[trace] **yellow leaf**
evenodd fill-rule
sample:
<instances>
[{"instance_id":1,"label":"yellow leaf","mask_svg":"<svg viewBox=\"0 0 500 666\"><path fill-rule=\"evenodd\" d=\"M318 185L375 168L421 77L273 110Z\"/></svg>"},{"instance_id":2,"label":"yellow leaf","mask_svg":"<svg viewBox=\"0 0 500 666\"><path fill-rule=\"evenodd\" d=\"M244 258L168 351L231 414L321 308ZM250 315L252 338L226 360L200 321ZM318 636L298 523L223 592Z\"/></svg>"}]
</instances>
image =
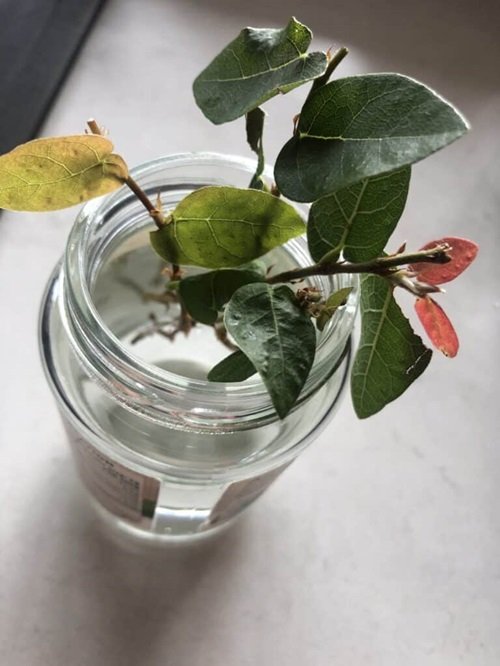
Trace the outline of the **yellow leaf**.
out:
<instances>
[{"instance_id":1,"label":"yellow leaf","mask_svg":"<svg viewBox=\"0 0 500 666\"><path fill-rule=\"evenodd\" d=\"M121 186L128 174L127 166L120 156L112 153L113 145L107 138L96 135L77 135L75 136L37 139L21 145L0 157L0 208L21 211L49 211L68 207L110 192Z\"/></svg>"}]
</instances>

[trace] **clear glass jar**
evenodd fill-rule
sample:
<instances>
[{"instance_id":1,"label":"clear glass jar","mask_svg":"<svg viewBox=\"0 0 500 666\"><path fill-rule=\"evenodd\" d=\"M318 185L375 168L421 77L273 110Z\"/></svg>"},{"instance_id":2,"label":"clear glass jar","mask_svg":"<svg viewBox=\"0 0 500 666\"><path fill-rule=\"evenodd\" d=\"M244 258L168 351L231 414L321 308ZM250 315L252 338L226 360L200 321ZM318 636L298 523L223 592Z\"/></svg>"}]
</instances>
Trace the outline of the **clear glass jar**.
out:
<instances>
[{"instance_id":1,"label":"clear glass jar","mask_svg":"<svg viewBox=\"0 0 500 666\"><path fill-rule=\"evenodd\" d=\"M178 306L167 307L153 299L162 292L161 262L149 246L148 231L153 228L149 217L132 193L123 187L110 196L85 204L69 236L65 255L50 278L42 306L40 325L40 346L46 374L65 423L78 471L99 513L116 527L141 537L157 541L192 538L213 532L228 524L276 478L314 438L331 417L344 387L349 361L350 338L357 305L357 282L352 276L318 277L309 282L327 291L347 285L355 285L346 306L340 309L320 336L315 362L297 405L285 420L279 421L258 374L238 385L206 382L206 371L230 352L215 337L213 328L197 324L188 336L178 335L173 343L159 333L150 334L157 325L170 326ZM160 194L165 211L172 208L193 189L208 185L247 186L254 169L254 161L215 154L181 154L158 159L135 169L132 174L153 200ZM275 271L308 264L310 260L304 239L296 239L263 258Z\"/></svg>"}]
</instances>

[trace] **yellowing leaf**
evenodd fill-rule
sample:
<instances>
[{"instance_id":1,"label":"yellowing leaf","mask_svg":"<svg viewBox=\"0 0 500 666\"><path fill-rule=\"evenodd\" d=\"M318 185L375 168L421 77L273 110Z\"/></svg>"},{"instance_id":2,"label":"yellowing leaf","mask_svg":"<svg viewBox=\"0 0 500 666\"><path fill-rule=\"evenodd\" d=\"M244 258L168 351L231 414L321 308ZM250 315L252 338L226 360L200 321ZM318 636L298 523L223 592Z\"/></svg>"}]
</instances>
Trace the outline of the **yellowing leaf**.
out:
<instances>
[{"instance_id":1,"label":"yellowing leaf","mask_svg":"<svg viewBox=\"0 0 500 666\"><path fill-rule=\"evenodd\" d=\"M96 135L78 135L74 136L37 139L21 145L10 152L0 156L0 208L21 211L48 211L69 207L107 193L121 186L128 173L127 166L120 156L112 153L113 145L107 138Z\"/></svg>"},{"instance_id":2,"label":"yellowing leaf","mask_svg":"<svg viewBox=\"0 0 500 666\"><path fill-rule=\"evenodd\" d=\"M228 268L240 266L261 256L291 239L304 233L305 225L298 211L283 200L263 191L214 186L197 189L183 199L171 213L171 222L149 235L153 249L165 260L175 264L198 266L208 268Z\"/></svg>"}]
</instances>

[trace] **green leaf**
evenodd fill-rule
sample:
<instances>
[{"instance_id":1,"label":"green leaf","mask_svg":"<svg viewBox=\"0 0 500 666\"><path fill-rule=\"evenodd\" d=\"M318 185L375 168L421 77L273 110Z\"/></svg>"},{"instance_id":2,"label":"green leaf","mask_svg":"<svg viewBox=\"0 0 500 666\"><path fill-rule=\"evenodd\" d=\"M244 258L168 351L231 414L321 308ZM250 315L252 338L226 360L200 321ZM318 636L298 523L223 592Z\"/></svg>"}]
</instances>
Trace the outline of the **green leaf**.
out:
<instances>
[{"instance_id":1,"label":"green leaf","mask_svg":"<svg viewBox=\"0 0 500 666\"><path fill-rule=\"evenodd\" d=\"M379 411L387 404L398 397L417 379L427 366L432 355L431 350L425 347L420 337L415 334L411 326L393 297L393 289L386 279L373 275L365 275L361 281L361 338L351 373L351 391L355 411L360 418L365 418Z\"/></svg>"},{"instance_id":2,"label":"green leaf","mask_svg":"<svg viewBox=\"0 0 500 666\"><path fill-rule=\"evenodd\" d=\"M315 330L309 316L298 305L293 291L285 285L274 287L266 283L256 283L241 287L233 296L226 308L224 319L227 330L261 375L280 418L284 418L294 405L307 378L314 360L316 344Z\"/></svg>"},{"instance_id":3,"label":"green leaf","mask_svg":"<svg viewBox=\"0 0 500 666\"><path fill-rule=\"evenodd\" d=\"M266 262L261 259L255 259L239 267L239 270L244 270L252 272L257 273L263 277L267 276L268 268Z\"/></svg>"},{"instance_id":4,"label":"green leaf","mask_svg":"<svg viewBox=\"0 0 500 666\"><path fill-rule=\"evenodd\" d=\"M0 156L0 207L11 210L22 211L49 211L71 206L110 192L122 185L128 173L127 166L121 157L112 153L113 145L107 138L95 135L77 135L65 137L37 139L21 145L10 152Z\"/></svg>"},{"instance_id":5,"label":"green leaf","mask_svg":"<svg viewBox=\"0 0 500 666\"><path fill-rule=\"evenodd\" d=\"M352 290L352 287L345 287L347 288L342 288L330 295L325 302L324 308L316 320L316 323L318 330L322 331L331 317L334 315L338 308L345 304L346 301Z\"/></svg>"},{"instance_id":6,"label":"green leaf","mask_svg":"<svg viewBox=\"0 0 500 666\"><path fill-rule=\"evenodd\" d=\"M404 167L397 171L369 178L357 184L340 190L318 200L311 206L307 228L308 244L311 255L315 261L319 261L329 252L338 253L342 250L345 259L355 262L363 262L379 256L384 249L389 238L397 224L405 206L410 178L410 167Z\"/></svg>"},{"instance_id":7,"label":"green leaf","mask_svg":"<svg viewBox=\"0 0 500 666\"><path fill-rule=\"evenodd\" d=\"M235 291L245 284L256 282L262 282L264 278L263 274L255 271L235 269L222 269L184 278L180 281L179 289L182 300L189 313L196 321L210 325L214 324L223 306L228 302Z\"/></svg>"},{"instance_id":8,"label":"green leaf","mask_svg":"<svg viewBox=\"0 0 500 666\"><path fill-rule=\"evenodd\" d=\"M264 190L266 189L262 176L265 166L265 160L263 146L263 132L265 113L258 107L246 114L246 126L247 140L251 149L258 155L258 162L256 171L250 183L249 187L253 189Z\"/></svg>"},{"instance_id":9,"label":"green leaf","mask_svg":"<svg viewBox=\"0 0 500 666\"><path fill-rule=\"evenodd\" d=\"M209 268L223 268L239 266L260 256L305 232L305 225L298 212L288 203L266 192L228 187L206 187L195 191L180 202L171 215L172 221L160 229L151 233L151 243L156 252L165 260L180 265L191 265Z\"/></svg>"},{"instance_id":10,"label":"green leaf","mask_svg":"<svg viewBox=\"0 0 500 666\"><path fill-rule=\"evenodd\" d=\"M328 64L324 74L314 80L309 93L306 99L308 99L318 89L326 85L329 81L333 73L342 61L348 54L348 49L345 47L341 47L332 54L329 52L327 55Z\"/></svg>"},{"instance_id":11,"label":"green leaf","mask_svg":"<svg viewBox=\"0 0 500 666\"><path fill-rule=\"evenodd\" d=\"M280 191L288 198L299 201L312 201L374 175L386 173L421 160L460 137L468 128L465 120L451 105L433 91L415 80L398 74L373 74L336 80L317 90L306 102L302 110L296 134L283 148L276 161L275 178Z\"/></svg>"},{"instance_id":12,"label":"green leaf","mask_svg":"<svg viewBox=\"0 0 500 666\"><path fill-rule=\"evenodd\" d=\"M256 373L257 371L253 364L241 350L237 350L232 354L228 356L211 369L207 376L207 380L215 382L228 382L230 383L243 381Z\"/></svg>"},{"instance_id":13,"label":"green leaf","mask_svg":"<svg viewBox=\"0 0 500 666\"><path fill-rule=\"evenodd\" d=\"M246 113L246 128L247 140L250 147L258 156L262 148L262 137L265 117L266 115L264 111L258 107Z\"/></svg>"},{"instance_id":14,"label":"green leaf","mask_svg":"<svg viewBox=\"0 0 500 666\"><path fill-rule=\"evenodd\" d=\"M245 28L211 63L196 79L193 85L194 96L198 105L207 118L216 124L227 122L242 116L279 93L285 93L302 84L323 74L327 64L326 54L318 52L306 54L312 38L312 33L306 26L292 18L284 29L265 29Z\"/></svg>"}]
</instances>

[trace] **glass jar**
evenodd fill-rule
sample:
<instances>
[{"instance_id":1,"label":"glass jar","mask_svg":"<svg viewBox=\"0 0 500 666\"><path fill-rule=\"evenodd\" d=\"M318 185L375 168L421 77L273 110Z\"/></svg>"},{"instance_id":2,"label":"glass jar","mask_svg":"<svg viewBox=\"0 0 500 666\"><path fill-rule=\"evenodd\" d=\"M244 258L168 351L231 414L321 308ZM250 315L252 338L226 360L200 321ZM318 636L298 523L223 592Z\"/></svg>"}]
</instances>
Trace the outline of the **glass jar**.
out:
<instances>
[{"instance_id":1,"label":"glass jar","mask_svg":"<svg viewBox=\"0 0 500 666\"><path fill-rule=\"evenodd\" d=\"M154 228L145 209L125 186L104 199L91 201L82 208L69 237L64 257L51 276L42 305L40 324L40 347L45 371L64 421L79 474L100 514L117 528L152 541L194 538L224 528L276 478L316 436L333 414L345 384L349 361L350 339L357 306L357 281L351 276L315 277L308 282L328 292L347 285L355 286L345 307L341 308L320 335L314 366L294 410L283 420L279 420L258 374L238 384L211 383L206 380L206 371L230 352L216 337L212 327L197 324L187 336L177 334L174 342L168 339L179 306L162 302L165 280L161 272L163 264L149 246L148 231ZM255 164L253 160L207 153L172 155L140 166L131 173L153 200L160 196L164 210L171 209L192 190L206 185L248 186ZM310 263L305 240L301 237L268 254L264 259L274 272Z\"/></svg>"}]
</instances>

